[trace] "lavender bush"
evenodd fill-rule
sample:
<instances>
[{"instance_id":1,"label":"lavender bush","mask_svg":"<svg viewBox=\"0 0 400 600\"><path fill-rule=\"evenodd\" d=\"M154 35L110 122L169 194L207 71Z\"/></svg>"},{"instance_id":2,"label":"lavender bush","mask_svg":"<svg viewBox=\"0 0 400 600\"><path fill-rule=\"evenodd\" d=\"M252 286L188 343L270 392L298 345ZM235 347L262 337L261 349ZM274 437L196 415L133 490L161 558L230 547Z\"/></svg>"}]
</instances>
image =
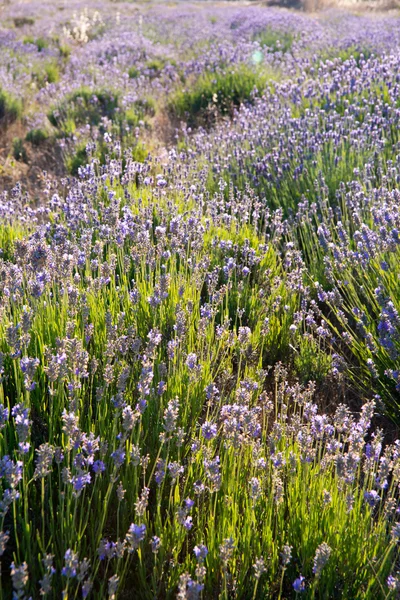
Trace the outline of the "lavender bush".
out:
<instances>
[{"instance_id":1,"label":"lavender bush","mask_svg":"<svg viewBox=\"0 0 400 600\"><path fill-rule=\"evenodd\" d=\"M167 598L192 599L397 598L400 591L399 556L400 444L392 430L400 424L399 143L400 110L399 19L393 16L358 16L331 11L315 17L256 6L138 5L129 2L49 3L42 1L4 9L0 40L0 126L6 138L18 129L20 154L62 148L63 176L47 171L32 198L20 182L0 195L0 526L1 598Z\"/></svg>"}]
</instances>

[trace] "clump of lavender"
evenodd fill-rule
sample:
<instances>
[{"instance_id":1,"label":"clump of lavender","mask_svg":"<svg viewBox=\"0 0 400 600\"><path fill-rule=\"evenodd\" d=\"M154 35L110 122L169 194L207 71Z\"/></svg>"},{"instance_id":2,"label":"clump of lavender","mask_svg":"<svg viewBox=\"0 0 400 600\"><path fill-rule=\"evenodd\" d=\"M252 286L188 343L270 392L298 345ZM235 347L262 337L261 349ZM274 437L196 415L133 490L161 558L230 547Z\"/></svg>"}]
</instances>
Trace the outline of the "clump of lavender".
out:
<instances>
[{"instance_id":1,"label":"clump of lavender","mask_svg":"<svg viewBox=\"0 0 400 600\"><path fill-rule=\"evenodd\" d=\"M284 545L280 555L281 557L282 565L285 569L290 563L292 558L292 546L288 545Z\"/></svg>"},{"instance_id":2,"label":"clump of lavender","mask_svg":"<svg viewBox=\"0 0 400 600\"><path fill-rule=\"evenodd\" d=\"M125 538L126 545L127 549L130 554L134 553L139 547L141 543L145 538L146 532L146 525L143 524L139 525L132 523L129 528Z\"/></svg>"},{"instance_id":3,"label":"clump of lavender","mask_svg":"<svg viewBox=\"0 0 400 600\"><path fill-rule=\"evenodd\" d=\"M204 588L204 585L192 579L189 574L185 573L180 576L178 589L177 600L197 600L199 599Z\"/></svg>"},{"instance_id":4,"label":"clump of lavender","mask_svg":"<svg viewBox=\"0 0 400 600\"><path fill-rule=\"evenodd\" d=\"M46 477L51 471L53 461L55 454L55 448L46 442L45 444L43 444L36 450L37 456L36 466L34 474L34 479L42 478Z\"/></svg>"},{"instance_id":5,"label":"clump of lavender","mask_svg":"<svg viewBox=\"0 0 400 600\"><path fill-rule=\"evenodd\" d=\"M25 589L29 581L28 566L26 562L24 562L17 567L13 561L11 564L11 575L13 590L13 598L20 600L24 600L28 598L26 595L26 591Z\"/></svg>"},{"instance_id":6,"label":"clump of lavender","mask_svg":"<svg viewBox=\"0 0 400 600\"><path fill-rule=\"evenodd\" d=\"M29 436L30 432L30 427L32 422L29 417L30 409L23 404L19 403L13 407L12 411L12 415L14 418L15 426L18 437L20 450L24 455L29 451L30 445L28 441Z\"/></svg>"},{"instance_id":7,"label":"clump of lavender","mask_svg":"<svg viewBox=\"0 0 400 600\"><path fill-rule=\"evenodd\" d=\"M119 576L116 574L109 578L108 583L107 593L110 600L114 600L115 599L119 584Z\"/></svg>"},{"instance_id":8,"label":"clump of lavender","mask_svg":"<svg viewBox=\"0 0 400 600\"><path fill-rule=\"evenodd\" d=\"M53 565L54 563L54 555L47 554L42 560L44 570L44 574L41 580L39 580L40 586L40 592L41 596L45 596L51 593L52 587L52 580L53 576L56 572L56 571Z\"/></svg>"},{"instance_id":9,"label":"clump of lavender","mask_svg":"<svg viewBox=\"0 0 400 600\"><path fill-rule=\"evenodd\" d=\"M235 545L234 541L232 537L228 538L226 538L220 546L219 552L221 561L225 568L232 557L235 549Z\"/></svg>"},{"instance_id":10,"label":"clump of lavender","mask_svg":"<svg viewBox=\"0 0 400 600\"><path fill-rule=\"evenodd\" d=\"M261 556L260 558L258 558L253 566L254 570L254 575L257 582L258 582L263 574L267 572L267 567L265 561Z\"/></svg>"},{"instance_id":11,"label":"clump of lavender","mask_svg":"<svg viewBox=\"0 0 400 600\"><path fill-rule=\"evenodd\" d=\"M313 573L318 577L319 577L323 569L328 562L331 554L332 550L324 541L323 543L319 545L316 551L314 559L313 568Z\"/></svg>"}]
</instances>

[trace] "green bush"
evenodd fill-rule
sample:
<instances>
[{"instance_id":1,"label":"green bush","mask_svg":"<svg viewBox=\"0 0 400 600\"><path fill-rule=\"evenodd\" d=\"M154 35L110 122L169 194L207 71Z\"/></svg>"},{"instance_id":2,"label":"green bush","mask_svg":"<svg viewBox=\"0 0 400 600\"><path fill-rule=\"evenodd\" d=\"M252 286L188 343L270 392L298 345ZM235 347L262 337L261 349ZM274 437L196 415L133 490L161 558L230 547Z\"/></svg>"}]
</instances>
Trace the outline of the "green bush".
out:
<instances>
[{"instance_id":1,"label":"green bush","mask_svg":"<svg viewBox=\"0 0 400 600\"><path fill-rule=\"evenodd\" d=\"M68 156L66 160L66 166L67 170L70 174L75 176L78 175L79 168L85 166L88 162L88 157L86 149L86 143L80 143L77 147L72 155Z\"/></svg>"},{"instance_id":2,"label":"green bush","mask_svg":"<svg viewBox=\"0 0 400 600\"><path fill-rule=\"evenodd\" d=\"M58 66L55 62L50 62L43 66L39 72L33 72L32 75L38 86L40 88L44 87L47 83L55 83L59 81L60 75Z\"/></svg>"},{"instance_id":3,"label":"green bush","mask_svg":"<svg viewBox=\"0 0 400 600\"><path fill-rule=\"evenodd\" d=\"M136 67L132 67L128 70L128 74L131 79L134 79L139 77L140 73L139 69Z\"/></svg>"},{"instance_id":4,"label":"green bush","mask_svg":"<svg viewBox=\"0 0 400 600\"><path fill-rule=\"evenodd\" d=\"M15 159L19 161L26 162L27 162L28 159L26 151L24 147L24 143L22 139L20 138L14 138L13 142L12 153Z\"/></svg>"},{"instance_id":5,"label":"green bush","mask_svg":"<svg viewBox=\"0 0 400 600\"><path fill-rule=\"evenodd\" d=\"M34 18L30 17L16 17L12 20L14 21L14 26L18 28L22 27L26 25L33 25L35 22Z\"/></svg>"},{"instance_id":6,"label":"green bush","mask_svg":"<svg viewBox=\"0 0 400 600\"><path fill-rule=\"evenodd\" d=\"M101 165L105 163L106 157L108 151L102 137L106 132L111 133L114 139L120 139L123 149L133 148L134 159L140 161L145 159L147 153L138 142L131 130L142 125L147 116L154 115L156 108L154 101L150 98L139 100L126 107L121 107L119 103L119 94L106 90L91 90L87 88L80 88L64 98L58 106L54 106L48 115L49 121L58 131L57 136L72 140L76 135L79 140L70 145L65 157L66 170L73 175L78 175L79 169L90 161L86 151L88 139L86 135L82 137L78 130L86 124L97 127L100 133L95 154ZM104 126L101 122L104 116L111 122Z\"/></svg>"},{"instance_id":7,"label":"green bush","mask_svg":"<svg viewBox=\"0 0 400 600\"><path fill-rule=\"evenodd\" d=\"M154 58L146 62L144 66L144 71L150 78L154 78L159 76L161 72L168 63L176 66L176 62L173 60L168 60L165 58ZM132 66L128 71L129 77L133 79L139 77L141 71L137 66Z\"/></svg>"},{"instance_id":8,"label":"green bush","mask_svg":"<svg viewBox=\"0 0 400 600\"><path fill-rule=\"evenodd\" d=\"M92 90L85 87L77 90L66 96L59 106L51 110L48 117L52 125L61 129L63 128L63 123L70 119L77 125L82 125L86 123L93 125L98 125L102 117L106 117L113 119L118 107L118 93L113 93L106 90Z\"/></svg>"},{"instance_id":9,"label":"green bush","mask_svg":"<svg viewBox=\"0 0 400 600\"><path fill-rule=\"evenodd\" d=\"M22 102L11 95L10 93L0 89L0 123L5 122L9 123L16 120L22 116Z\"/></svg>"},{"instance_id":10,"label":"green bush","mask_svg":"<svg viewBox=\"0 0 400 600\"><path fill-rule=\"evenodd\" d=\"M48 139L48 133L44 130L40 128L36 128L31 130L27 133L25 140L36 146L38 146Z\"/></svg>"},{"instance_id":11,"label":"green bush","mask_svg":"<svg viewBox=\"0 0 400 600\"><path fill-rule=\"evenodd\" d=\"M301 382L306 383L310 381L314 381L320 383L324 381L331 371L332 367L332 361L331 357L311 335L300 336L299 342L299 346L294 357L294 369Z\"/></svg>"},{"instance_id":12,"label":"green bush","mask_svg":"<svg viewBox=\"0 0 400 600\"><path fill-rule=\"evenodd\" d=\"M206 120L212 108L222 115L231 113L234 108L245 102L251 102L254 91L261 92L265 89L269 76L267 72L260 70L255 70L246 65L242 65L232 70L226 70L222 72L210 73L203 73L189 89L177 91L172 97L168 105L170 112L179 118L187 118L188 124L192 126L199 122Z\"/></svg>"},{"instance_id":13,"label":"green bush","mask_svg":"<svg viewBox=\"0 0 400 600\"><path fill-rule=\"evenodd\" d=\"M41 37L36 39L31 36L28 36L24 38L23 43L26 44L32 44L37 46L37 48L38 52L42 52L41 51L49 46L49 41L44 38Z\"/></svg>"},{"instance_id":14,"label":"green bush","mask_svg":"<svg viewBox=\"0 0 400 600\"><path fill-rule=\"evenodd\" d=\"M359 65L360 67L361 59L368 60L372 54L371 49L366 46L358 46L354 44L340 50L336 48L330 48L321 53L320 58L318 65L327 60L331 60L338 59L344 62L352 58L356 61L358 67Z\"/></svg>"},{"instance_id":15,"label":"green bush","mask_svg":"<svg viewBox=\"0 0 400 600\"><path fill-rule=\"evenodd\" d=\"M289 51L292 47L295 38L292 32L286 32L278 31L268 27L255 35L253 39L259 42L262 47L267 47L270 51L275 52L280 51L284 53Z\"/></svg>"},{"instance_id":16,"label":"green bush","mask_svg":"<svg viewBox=\"0 0 400 600\"><path fill-rule=\"evenodd\" d=\"M48 83L55 83L59 81L60 76L58 67L56 63L48 63L44 68L44 70L47 80Z\"/></svg>"},{"instance_id":17,"label":"green bush","mask_svg":"<svg viewBox=\"0 0 400 600\"><path fill-rule=\"evenodd\" d=\"M65 45L59 45L59 50L61 57L65 59L69 58L69 57L71 53L71 49L69 46Z\"/></svg>"},{"instance_id":18,"label":"green bush","mask_svg":"<svg viewBox=\"0 0 400 600\"><path fill-rule=\"evenodd\" d=\"M165 59L160 58L156 58L146 62L145 68L151 71L152 71L154 76L158 75L165 66L167 61Z\"/></svg>"},{"instance_id":19,"label":"green bush","mask_svg":"<svg viewBox=\"0 0 400 600\"><path fill-rule=\"evenodd\" d=\"M103 117L110 119L117 128L117 132L122 138L125 134L123 130L126 123L132 127L138 126L139 122L144 119L146 115L154 115L156 107L154 101L150 98L136 101L124 109L119 106L119 94L105 90L91 90L87 88L82 88L70 94L56 107L49 112L48 117L51 124L59 130L61 134L67 137L75 133L76 128L88 123L93 126L99 126Z\"/></svg>"}]
</instances>

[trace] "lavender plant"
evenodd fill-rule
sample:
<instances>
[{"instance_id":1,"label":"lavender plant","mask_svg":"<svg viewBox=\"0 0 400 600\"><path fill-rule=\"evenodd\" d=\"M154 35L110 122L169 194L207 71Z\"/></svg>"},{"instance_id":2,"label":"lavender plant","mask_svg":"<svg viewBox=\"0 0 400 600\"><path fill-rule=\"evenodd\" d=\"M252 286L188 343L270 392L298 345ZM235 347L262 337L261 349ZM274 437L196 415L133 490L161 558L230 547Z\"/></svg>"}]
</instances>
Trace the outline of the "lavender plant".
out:
<instances>
[{"instance_id":1,"label":"lavender plant","mask_svg":"<svg viewBox=\"0 0 400 600\"><path fill-rule=\"evenodd\" d=\"M0 125L26 127L22 145L62 145L69 176L57 178L44 174L40 200L28 197L20 183L0 195L0 528L1 598L123 598L134 592L138 598L212 599L323 598L396 598L399 590L399 444L383 417L399 424L399 160L399 30L397 17L368 18L330 12L318 18L261 7L140 7L104 2L90 8L77 4L55 13L44 1L32 4L29 18L16 6L7 7L8 29L1 30L0 82L8 112L18 104L18 111ZM162 149L156 138L164 121L166 135Z\"/></svg>"}]
</instances>

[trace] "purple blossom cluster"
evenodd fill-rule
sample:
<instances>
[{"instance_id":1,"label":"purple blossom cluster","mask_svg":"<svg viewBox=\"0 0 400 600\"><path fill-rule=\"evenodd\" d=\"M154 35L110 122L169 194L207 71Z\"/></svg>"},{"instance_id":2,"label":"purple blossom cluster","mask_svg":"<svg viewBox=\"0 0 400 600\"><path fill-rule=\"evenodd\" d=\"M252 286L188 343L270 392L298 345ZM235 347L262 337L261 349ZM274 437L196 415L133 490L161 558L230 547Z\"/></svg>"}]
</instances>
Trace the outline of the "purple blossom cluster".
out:
<instances>
[{"instance_id":1,"label":"purple blossom cluster","mask_svg":"<svg viewBox=\"0 0 400 600\"><path fill-rule=\"evenodd\" d=\"M73 177L44 178L41 202L28 197L20 184L0 195L0 557L3 588L16 598L52 597L117 598L134 588L140 597L214 598L335 597L393 598L400 588L398 565L400 442L375 426L388 418L399 424L400 359L399 246L400 117L399 18L391 16L374 19L329 11L317 17L258 6L148 6L101 2L86 8L77 1L57 11L44 2L31 2L29 19L18 4L5 11L14 28L1 29L0 88L17 97L26 89L24 125L50 129L71 159L84 144L85 158ZM214 85L235 72L262 76L265 85L218 115L219 89L212 96L214 120L177 125L163 104L176 93L191 94L198 83ZM138 143L168 119L173 130L162 151L138 154ZM62 67L58 77L51 75L53 66Z\"/></svg>"}]
</instances>

